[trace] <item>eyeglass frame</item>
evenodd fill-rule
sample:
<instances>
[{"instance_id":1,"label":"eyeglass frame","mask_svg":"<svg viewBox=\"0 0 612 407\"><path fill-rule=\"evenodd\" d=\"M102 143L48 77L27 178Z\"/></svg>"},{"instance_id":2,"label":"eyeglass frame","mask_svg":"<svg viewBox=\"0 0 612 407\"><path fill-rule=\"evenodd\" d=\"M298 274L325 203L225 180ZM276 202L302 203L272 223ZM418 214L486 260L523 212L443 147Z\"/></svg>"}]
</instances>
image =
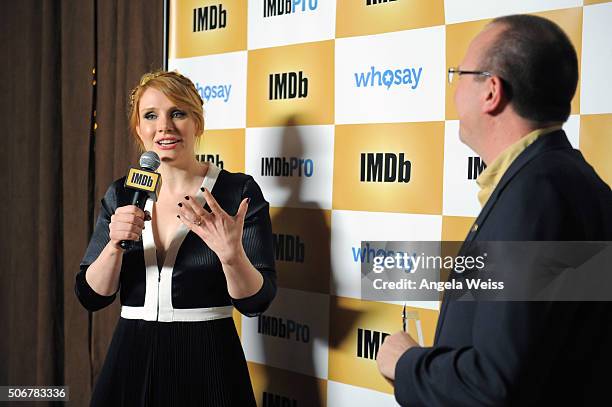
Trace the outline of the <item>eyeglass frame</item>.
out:
<instances>
[{"instance_id":1,"label":"eyeglass frame","mask_svg":"<svg viewBox=\"0 0 612 407\"><path fill-rule=\"evenodd\" d=\"M447 81L450 86L453 82L453 78L456 74L458 76L465 75L476 75L481 76L492 77L493 75L491 72L487 71L462 70L457 67L449 67L447 73Z\"/></svg>"}]
</instances>

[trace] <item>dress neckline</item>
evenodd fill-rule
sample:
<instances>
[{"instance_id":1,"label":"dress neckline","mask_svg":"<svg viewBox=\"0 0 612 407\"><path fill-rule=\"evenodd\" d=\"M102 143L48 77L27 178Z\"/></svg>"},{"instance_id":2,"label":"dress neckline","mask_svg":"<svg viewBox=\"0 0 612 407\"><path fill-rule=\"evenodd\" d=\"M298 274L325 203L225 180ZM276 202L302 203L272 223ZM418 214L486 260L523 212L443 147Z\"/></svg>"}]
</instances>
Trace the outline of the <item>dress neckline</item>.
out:
<instances>
[{"instance_id":1,"label":"dress neckline","mask_svg":"<svg viewBox=\"0 0 612 407\"><path fill-rule=\"evenodd\" d=\"M153 227L145 228L142 235L145 265L147 268L154 267L161 275L164 269L172 270L179 250L189 230L182 222L175 231L165 255L163 264L158 264L157 257L157 250L153 235ZM202 208L205 204L205 200L201 188L205 188L212 192L221 169L210 162L203 180L194 197ZM154 201L148 199L144 209L152 214Z\"/></svg>"}]
</instances>

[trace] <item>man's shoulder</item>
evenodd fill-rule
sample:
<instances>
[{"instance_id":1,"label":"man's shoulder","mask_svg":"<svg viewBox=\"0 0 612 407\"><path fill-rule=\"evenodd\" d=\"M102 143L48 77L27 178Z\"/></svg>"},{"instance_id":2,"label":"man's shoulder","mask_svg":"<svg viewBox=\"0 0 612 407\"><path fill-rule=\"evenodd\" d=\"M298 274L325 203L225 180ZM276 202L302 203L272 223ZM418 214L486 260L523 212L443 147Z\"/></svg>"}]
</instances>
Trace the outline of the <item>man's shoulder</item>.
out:
<instances>
[{"instance_id":1,"label":"man's shoulder","mask_svg":"<svg viewBox=\"0 0 612 407\"><path fill-rule=\"evenodd\" d=\"M579 151L568 148L542 151L515 169L512 177L508 179L494 195L489 207L486 223L488 227L484 237L490 239L502 237L506 240L596 240L609 234L608 228L612 221L612 193L609 186L599 178L593 169L584 159Z\"/></svg>"},{"instance_id":2,"label":"man's shoulder","mask_svg":"<svg viewBox=\"0 0 612 407\"><path fill-rule=\"evenodd\" d=\"M580 151L572 149L556 149L542 152L524 165L509 184L509 188L536 194L534 197L544 198L547 194L573 196L580 199L611 198L610 188L599 176L594 169L584 158ZM592 198L575 196L576 193L588 193Z\"/></svg>"}]
</instances>

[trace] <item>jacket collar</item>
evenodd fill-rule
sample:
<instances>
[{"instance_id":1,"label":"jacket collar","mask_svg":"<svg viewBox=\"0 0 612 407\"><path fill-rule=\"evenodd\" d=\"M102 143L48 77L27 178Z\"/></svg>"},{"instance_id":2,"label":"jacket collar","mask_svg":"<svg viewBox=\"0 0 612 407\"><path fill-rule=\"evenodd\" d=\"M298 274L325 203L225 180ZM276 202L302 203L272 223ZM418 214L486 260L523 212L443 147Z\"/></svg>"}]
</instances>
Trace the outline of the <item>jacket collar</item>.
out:
<instances>
[{"instance_id":1,"label":"jacket collar","mask_svg":"<svg viewBox=\"0 0 612 407\"><path fill-rule=\"evenodd\" d=\"M477 236L480 225L485 222L491 210L495 205L500 195L509 183L527 164L540 155L548 151L560 149L573 149L563 130L559 130L539 138L524 150L512 163L502 177L484 206L477 218L466 239L466 243L471 241Z\"/></svg>"}]
</instances>

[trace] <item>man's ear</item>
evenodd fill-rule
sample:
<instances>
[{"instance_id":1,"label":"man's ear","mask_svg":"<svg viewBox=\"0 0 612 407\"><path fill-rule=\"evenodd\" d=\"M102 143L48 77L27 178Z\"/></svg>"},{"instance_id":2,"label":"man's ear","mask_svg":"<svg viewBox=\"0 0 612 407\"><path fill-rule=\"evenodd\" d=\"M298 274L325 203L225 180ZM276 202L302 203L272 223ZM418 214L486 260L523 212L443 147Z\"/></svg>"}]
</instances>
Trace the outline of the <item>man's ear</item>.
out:
<instances>
[{"instance_id":1,"label":"man's ear","mask_svg":"<svg viewBox=\"0 0 612 407\"><path fill-rule=\"evenodd\" d=\"M483 113L494 114L498 113L502 111L506 104L507 100L504 90L502 80L496 76L492 76L486 79L486 85L485 89L486 93L484 96L483 105L482 104Z\"/></svg>"}]
</instances>

